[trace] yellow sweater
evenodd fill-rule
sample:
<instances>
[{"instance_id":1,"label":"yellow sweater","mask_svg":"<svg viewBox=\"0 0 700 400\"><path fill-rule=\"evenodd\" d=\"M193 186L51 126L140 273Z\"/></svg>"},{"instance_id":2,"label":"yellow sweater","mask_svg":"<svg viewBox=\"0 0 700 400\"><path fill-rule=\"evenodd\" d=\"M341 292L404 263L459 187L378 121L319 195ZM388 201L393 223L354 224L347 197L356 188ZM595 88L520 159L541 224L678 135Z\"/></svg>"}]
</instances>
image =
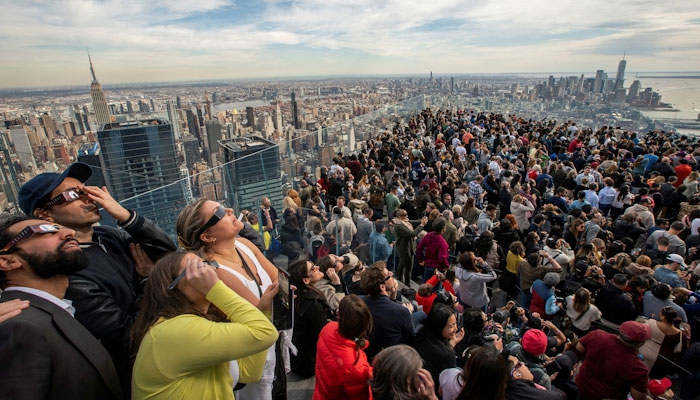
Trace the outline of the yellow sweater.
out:
<instances>
[{"instance_id":1,"label":"yellow sweater","mask_svg":"<svg viewBox=\"0 0 700 400\"><path fill-rule=\"evenodd\" d=\"M231 322L214 322L192 314L181 315L170 319L161 319L147 332L140 345L133 370L132 399L234 399L231 377L229 371L229 361L238 359L241 382L257 382L261 377L268 348L276 341L278 334L275 328L263 313L219 281L208 292L207 299L225 313Z\"/></svg>"},{"instance_id":2,"label":"yellow sweater","mask_svg":"<svg viewBox=\"0 0 700 400\"><path fill-rule=\"evenodd\" d=\"M520 256L521 255L517 255L510 251L508 251L506 259L506 267L508 271L516 275L520 274L519 273L518 268L519 263L525 259Z\"/></svg>"}]
</instances>

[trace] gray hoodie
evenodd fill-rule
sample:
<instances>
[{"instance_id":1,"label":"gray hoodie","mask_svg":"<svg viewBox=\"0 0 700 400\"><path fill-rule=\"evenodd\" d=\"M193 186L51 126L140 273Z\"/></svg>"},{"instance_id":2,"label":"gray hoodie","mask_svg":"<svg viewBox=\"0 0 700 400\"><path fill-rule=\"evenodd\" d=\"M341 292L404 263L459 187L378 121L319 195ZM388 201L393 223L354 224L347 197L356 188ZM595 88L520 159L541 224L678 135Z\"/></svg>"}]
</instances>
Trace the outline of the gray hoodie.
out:
<instances>
[{"instance_id":1,"label":"gray hoodie","mask_svg":"<svg viewBox=\"0 0 700 400\"><path fill-rule=\"evenodd\" d=\"M494 280L498 277L491 267L483 263L482 268L483 272L479 273L467 270L457 266L455 273L460 282L459 289L460 301L472 307L481 308L487 305L490 300L487 293L486 283Z\"/></svg>"}]
</instances>

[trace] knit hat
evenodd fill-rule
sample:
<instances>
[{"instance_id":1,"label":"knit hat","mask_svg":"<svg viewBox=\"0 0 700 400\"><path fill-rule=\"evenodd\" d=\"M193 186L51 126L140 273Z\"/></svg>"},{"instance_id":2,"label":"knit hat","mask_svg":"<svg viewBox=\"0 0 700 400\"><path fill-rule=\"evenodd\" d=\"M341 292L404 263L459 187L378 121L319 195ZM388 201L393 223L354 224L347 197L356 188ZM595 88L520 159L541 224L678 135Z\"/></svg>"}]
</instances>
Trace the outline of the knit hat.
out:
<instances>
[{"instance_id":1,"label":"knit hat","mask_svg":"<svg viewBox=\"0 0 700 400\"><path fill-rule=\"evenodd\" d=\"M651 379L648 383L648 388L651 395L655 396L659 396L663 394L672 386L672 382L667 378L665 377L661 379Z\"/></svg>"},{"instance_id":2,"label":"knit hat","mask_svg":"<svg viewBox=\"0 0 700 400\"><path fill-rule=\"evenodd\" d=\"M530 329L523 335L522 342L522 348L529 353L535 356L540 356L538 355L544 354L547 349L547 336L542 330L536 329Z\"/></svg>"}]
</instances>

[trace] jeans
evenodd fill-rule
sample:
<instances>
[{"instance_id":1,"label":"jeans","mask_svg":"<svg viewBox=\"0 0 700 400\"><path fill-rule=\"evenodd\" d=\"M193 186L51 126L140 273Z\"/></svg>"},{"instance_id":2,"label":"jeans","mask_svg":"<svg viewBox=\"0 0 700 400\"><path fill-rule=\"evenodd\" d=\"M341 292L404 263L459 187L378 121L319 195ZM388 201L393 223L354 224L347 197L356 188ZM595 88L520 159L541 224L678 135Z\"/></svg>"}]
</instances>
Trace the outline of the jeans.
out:
<instances>
[{"instance_id":1,"label":"jeans","mask_svg":"<svg viewBox=\"0 0 700 400\"><path fill-rule=\"evenodd\" d=\"M529 310L529 307L532 299L532 295L529 290L527 291L521 291L520 294L520 298L519 302L521 306L522 307L527 310Z\"/></svg>"},{"instance_id":2,"label":"jeans","mask_svg":"<svg viewBox=\"0 0 700 400\"><path fill-rule=\"evenodd\" d=\"M414 257L408 254L400 255L397 268L397 278L405 284L410 287L411 274L413 269Z\"/></svg>"},{"instance_id":3,"label":"jeans","mask_svg":"<svg viewBox=\"0 0 700 400\"><path fill-rule=\"evenodd\" d=\"M411 315L413 322L414 328L417 332L418 331L423 321L427 318L427 314L423 311L422 310L418 310L414 312Z\"/></svg>"},{"instance_id":4,"label":"jeans","mask_svg":"<svg viewBox=\"0 0 700 400\"><path fill-rule=\"evenodd\" d=\"M424 266L424 270L422 282L424 283L430 278L434 275L435 268L433 267Z\"/></svg>"},{"instance_id":5,"label":"jeans","mask_svg":"<svg viewBox=\"0 0 700 400\"><path fill-rule=\"evenodd\" d=\"M599 204L599 209L604 217L607 217L610 210L611 210L612 206L612 204Z\"/></svg>"}]
</instances>

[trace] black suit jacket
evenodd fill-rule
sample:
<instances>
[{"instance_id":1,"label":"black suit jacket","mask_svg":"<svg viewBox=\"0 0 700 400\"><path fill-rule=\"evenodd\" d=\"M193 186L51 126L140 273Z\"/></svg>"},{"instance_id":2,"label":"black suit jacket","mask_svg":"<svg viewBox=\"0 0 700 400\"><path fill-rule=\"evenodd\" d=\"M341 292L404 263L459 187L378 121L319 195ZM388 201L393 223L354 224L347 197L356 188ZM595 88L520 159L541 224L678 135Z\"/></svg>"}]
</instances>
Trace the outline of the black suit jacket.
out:
<instances>
[{"instance_id":1,"label":"black suit jacket","mask_svg":"<svg viewBox=\"0 0 700 400\"><path fill-rule=\"evenodd\" d=\"M24 400L37 399L121 399L122 394L118 378L110 356L101 344L71 315L56 305L40 297L20 291L11 291L0 294L0 302L18 299L30 301L30 307L22 311L20 315L0 323L0 358L2 365L0 376L0 399Z\"/></svg>"}]
</instances>

